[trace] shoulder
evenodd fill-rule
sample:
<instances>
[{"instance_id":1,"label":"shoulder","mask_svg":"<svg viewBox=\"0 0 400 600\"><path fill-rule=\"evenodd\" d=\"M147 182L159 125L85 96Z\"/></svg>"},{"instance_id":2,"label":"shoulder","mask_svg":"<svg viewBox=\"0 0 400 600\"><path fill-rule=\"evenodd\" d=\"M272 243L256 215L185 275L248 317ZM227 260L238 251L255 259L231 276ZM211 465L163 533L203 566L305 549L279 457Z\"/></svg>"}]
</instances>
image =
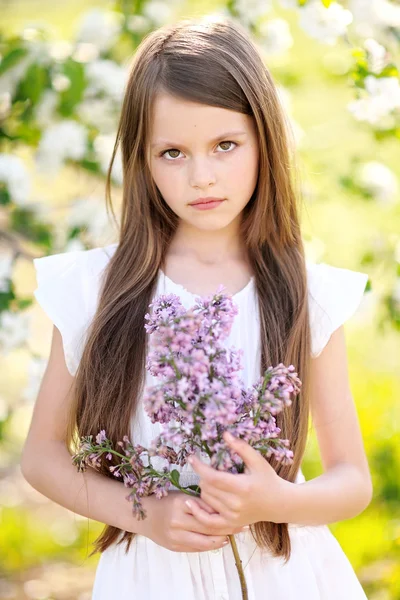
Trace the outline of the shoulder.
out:
<instances>
[{"instance_id":1,"label":"shoulder","mask_svg":"<svg viewBox=\"0 0 400 600\"><path fill-rule=\"evenodd\" d=\"M97 305L102 274L118 244L111 244L106 246L85 250L77 250L33 259L35 269L37 286L33 293L38 303L60 332L62 336L67 367L73 375L76 370L79 353L82 347L84 335L94 315Z\"/></svg>"},{"instance_id":2,"label":"shoulder","mask_svg":"<svg viewBox=\"0 0 400 600\"><path fill-rule=\"evenodd\" d=\"M111 244L106 246L85 250L77 250L61 253L44 256L33 260L34 266L36 271L37 279L42 281L50 279L54 277L64 276L70 273L76 274L85 270L91 271L93 268L96 273L104 267L105 267L118 244Z\"/></svg>"},{"instance_id":3,"label":"shoulder","mask_svg":"<svg viewBox=\"0 0 400 600\"><path fill-rule=\"evenodd\" d=\"M361 302L369 277L367 273L361 272L339 267L326 263L314 263L306 260L310 322L312 345L312 356L315 357L319 355L334 331L355 313Z\"/></svg>"}]
</instances>

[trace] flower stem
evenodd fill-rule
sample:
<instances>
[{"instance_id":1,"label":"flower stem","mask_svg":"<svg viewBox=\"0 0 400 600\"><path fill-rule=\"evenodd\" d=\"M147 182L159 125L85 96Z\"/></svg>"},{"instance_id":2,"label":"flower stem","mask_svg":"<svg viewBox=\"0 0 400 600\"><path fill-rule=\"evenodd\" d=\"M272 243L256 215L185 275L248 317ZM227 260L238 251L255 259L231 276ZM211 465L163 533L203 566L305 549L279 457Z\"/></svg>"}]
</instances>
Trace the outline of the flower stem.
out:
<instances>
[{"instance_id":1,"label":"flower stem","mask_svg":"<svg viewBox=\"0 0 400 600\"><path fill-rule=\"evenodd\" d=\"M248 593L247 586L243 569L242 565L242 561L239 554L234 535L230 534L228 537L231 545L235 560L235 562L239 577L240 581L242 596L242 600L248 600Z\"/></svg>"},{"instance_id":2,"label":"flower stem","mask_svg":"<svg viewBox=\"0 0 400 600\"><path fill-rule=\"evenodd\" d=\"M228 536L232 550L234 555L235 563L239 578L240 582L241 589L242 595L242 600L248 600L248 592L244 572L242 565L242 561L240 557L235 538L233 533L228 535ZM193 495L200 497L200 494L195 494ZM181 488L182 491L185 491L184 488Z\"/></svg>"}]
</instances>

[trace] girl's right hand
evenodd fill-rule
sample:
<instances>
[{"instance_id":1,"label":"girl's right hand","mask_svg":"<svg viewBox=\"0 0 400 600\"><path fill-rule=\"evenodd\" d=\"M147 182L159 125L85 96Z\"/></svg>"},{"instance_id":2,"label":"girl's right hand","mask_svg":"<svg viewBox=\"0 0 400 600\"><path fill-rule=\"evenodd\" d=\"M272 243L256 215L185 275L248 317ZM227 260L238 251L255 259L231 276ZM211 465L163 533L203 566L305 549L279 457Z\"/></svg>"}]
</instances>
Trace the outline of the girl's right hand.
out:
<instances>
[{"instance_id":1,"label":"girl's right hand","mask_svg":"<svg viewBox=\"0 0 400 600\"><path fill-rule=\"evenodd\" d=\"M144 535L156 543L172 551L179 552L201 552L221 548L229 542L227 535L241 532L245 529L241 527L233 529L228 527L223 530L211 530L199 522L191 513L185 502L188 498L187 494L177 491L172 491L160 500L154 494L142 499L144 507L147 512L147 516L142 523ZM211 513L216 512L198 496L195 500L206 510Z\"/></svg>"}]
</instances>

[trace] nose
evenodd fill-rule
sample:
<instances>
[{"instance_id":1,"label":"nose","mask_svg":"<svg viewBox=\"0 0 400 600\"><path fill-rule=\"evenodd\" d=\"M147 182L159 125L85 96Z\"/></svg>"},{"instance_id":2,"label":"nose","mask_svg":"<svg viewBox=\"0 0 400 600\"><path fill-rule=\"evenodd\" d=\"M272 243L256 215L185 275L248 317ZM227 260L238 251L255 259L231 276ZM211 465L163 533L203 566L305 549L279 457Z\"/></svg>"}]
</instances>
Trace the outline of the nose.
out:
<instances>
[{"instance_id":1,"label":"nose","mask_svg":"<svg viewBox=\"0 0 400 600\"><path fill-rule=\"evenodd\" d=\"M190 185L195 188L199 188L204 189L215 183L216 179L214 170L209 160L205 157L201 157L197 158L194 158L191 163L189 176L190 180Z\"/></svg>"}]
</instances>

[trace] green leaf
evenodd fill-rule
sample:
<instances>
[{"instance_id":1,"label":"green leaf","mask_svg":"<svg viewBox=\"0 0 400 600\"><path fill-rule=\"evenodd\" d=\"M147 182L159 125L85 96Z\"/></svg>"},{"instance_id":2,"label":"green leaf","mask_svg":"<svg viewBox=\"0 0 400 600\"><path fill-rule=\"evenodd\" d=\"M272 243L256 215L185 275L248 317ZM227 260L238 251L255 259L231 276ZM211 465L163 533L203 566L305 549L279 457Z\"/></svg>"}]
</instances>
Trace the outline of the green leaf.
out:
<instances>
[{"instance_id":1,"label":"green leaf","mask_svg":"<svg viewBox=\"0 0 400 600\"><path fill-rule=\"evenodd\" d=\"M24 58L28 52L27 48L17 47L19 48L14 48L7 53L3 58L0 63L0 75L3 75L6 71L14 66Z\"/></svg>"},{"instance_id":2,"label":"green leaf","mask_svg":"<svg viewBox=\"0 0 400 600\"><path fill-rule=\"evenodd\" d=\"M3 206L7 205L11 203L11 198L7 188L6 188L4 183L0 182L0 205L4 205Z\"/></svg>"},{"instance_id":3,"label":"green leaf","mask_svg":"<svg viewBox=\"0 0 400 600\"><path fill-rule=\"evenodd\" d=\"M185 489L189 489L199 494L200 494L200 487L196 485L188 485L190 486L186 486Z\"/></svg>"},{"instance_id":4,"label":"green leaf","mask_svg":"<svg viewBox=\"0 0 400 600\"><path fill-rule=\"evenodd\" d=\"M71 82L69 87L60 93L59 113L65 117L71 116L76 105L82 100L87 83L83 64L75 61L69 58L63 65L63 73Z\"/></svg>"},{"instance_id":5,"label":"green leaf","mask_svg":"<svg viewBox=\"0 0 400 600\"><path fill-rule=\"evenodd\" d=\"M46 67L33 63L28 68L24 77L18 86L16 94L18 100L26 100L28 97L32 105L37 104L45 88L49 82L49 75Z\"/></svg>"},{"instance_id":6,"label":"green leaf","mask_svg":"<svg viewBox=\"0 0 400 600\"><path fill-rule=\"evenodd\" d=\"M0 312L3 311L9 310L11 304L15 298L15 295L13 290L12 287L9 291L5 292L0 292Z\"/></svg>"},{"instance_id":7,"label":"green leaf","mask_svg":"<svg viewBox=\"0 0 400 600\"><path fill-rule=\"evenodd\" d=\"M10 228L15 231L25 236L25 238L39 244L45 248L50 248L53 240L53 233L54 225L39 221L36 215L30 208L15 207L10 216Z\"/></svg>"},{"instance_id":8,"label":"green leaf","mask_svg":"<svg viewBox=\"0 0 400 600\"><path fill-rule=\"evenodd\" d=\"M170 473L170 477L171 481L174 486L179 487L180 485L179 481L180 475L179 471L175 469L173 469Z\"/></svg>"},{"instance_id":9,"label":"green leaf","mask_svg":"<svg viewBox=\"0 0 400 600\"><path fill-rule=\"evenodd\" d=\"M27 308L33 304L33 299L29 298L21 298L16 301L16 302L18 310L23 310Z\"/></svg>"}]
</instances>

